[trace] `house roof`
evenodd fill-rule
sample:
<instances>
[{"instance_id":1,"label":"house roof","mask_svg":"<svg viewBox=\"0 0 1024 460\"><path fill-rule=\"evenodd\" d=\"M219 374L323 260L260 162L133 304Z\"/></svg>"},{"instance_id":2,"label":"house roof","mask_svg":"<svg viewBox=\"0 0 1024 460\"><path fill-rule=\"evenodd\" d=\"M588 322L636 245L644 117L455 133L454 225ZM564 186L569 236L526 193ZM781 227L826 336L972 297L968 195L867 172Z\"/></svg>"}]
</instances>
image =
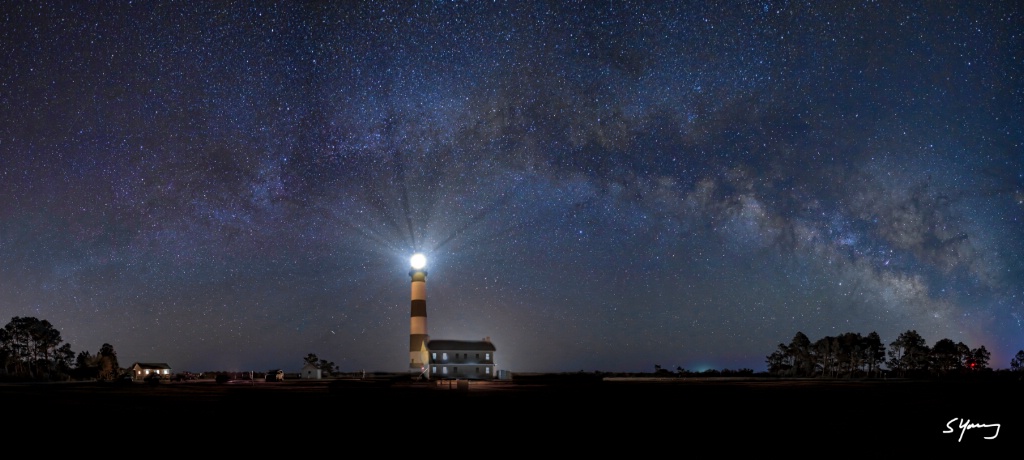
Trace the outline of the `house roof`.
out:
<instances>
[{"instance_id":1,"label":"house roof","mask_svg":"<svg viewBox=\"0 0 1024 460\"><path fill-rule=\"evenodd\" d=\"M465 351L496 351L495 345L487 340L471 341L459 340L430 340L427 345L427 348L434 351L450 350Z\"/></svg>"},{"instance_id":2,"label":"house roof","mask_svg":"<svg viewBox=\"0 0 1024 460\"><path fill-rule=\"evenodd\" d=\"M137 367L144 369L172 369L169 365L165 363L145 363L137 362L131 366L132 368Z\"/></svg>"}]
</instances>

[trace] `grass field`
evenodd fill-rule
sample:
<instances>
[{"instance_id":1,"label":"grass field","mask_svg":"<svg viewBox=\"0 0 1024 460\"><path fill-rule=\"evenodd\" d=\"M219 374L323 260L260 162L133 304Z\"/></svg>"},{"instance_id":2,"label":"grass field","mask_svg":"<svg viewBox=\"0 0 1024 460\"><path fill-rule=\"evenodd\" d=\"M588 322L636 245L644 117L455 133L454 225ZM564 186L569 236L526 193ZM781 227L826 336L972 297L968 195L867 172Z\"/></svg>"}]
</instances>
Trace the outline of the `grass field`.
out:
<instances>
[{"instance_id":1,"label":"grass field","mask_svg":"<svg viewBox=\"0 0 1024 460\"><path fill-rule=\"evenodd\" d=\"M653 449L684 445L688 449L713 440L722 448L755 449L823 441L837 448L861 450L882 444L918 448L978 449L1019 443L1024 433L1023 384L1019 381L804 380L752 379L604 379L536 376L508 382L472 382L461 390L455 382L420 383L403 380L287 380L283 382L237 381L219 384L212 381L145 383L64 383L0 385L7 421L18 420L13 431L57 423L69 423L84 430L105 429L176 439L186 433L191 441L207 437L223 442L263 442L335 435L369 442L384 433L409 437L463 440L466 444L487 439L497 442L544 443L599 450L598 445ZM990 426L961 429L963 420Z\"/></svg>"}]
</instances>

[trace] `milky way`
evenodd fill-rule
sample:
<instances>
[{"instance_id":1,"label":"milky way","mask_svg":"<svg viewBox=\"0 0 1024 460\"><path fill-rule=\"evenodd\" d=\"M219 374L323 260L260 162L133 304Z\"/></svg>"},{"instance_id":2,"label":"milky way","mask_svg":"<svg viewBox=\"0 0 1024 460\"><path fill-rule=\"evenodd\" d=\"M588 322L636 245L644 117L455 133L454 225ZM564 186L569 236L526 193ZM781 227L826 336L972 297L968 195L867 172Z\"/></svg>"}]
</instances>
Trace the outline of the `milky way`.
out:
<instances>
[{"instance_id":1,"label":"milky way","mask_svg":"<svg viewBox=\"0 0 1024 460\"><path fill-rule=\"evenodd\" d=\"M877 331L886 343L912 328L930 343L945 337L991 350L993 367L1004 368L1024 343L1024 19L1016 2L915 3L871 2L754 2L723 7L614 1L606 2L343 2L339 5L156 2L81 5L62 2L3 2L0 19L0 322L27 315L50 321L76 352L113 344L121 362L167 362L178 371L298 369L311 351L347 370L402 370L406 366L409 325L408 257L416 250L428 254L428 331L433 338L493 340L499 368L517 371L651 371L656 363L668 369L765 368L765 356L800 330L810 337Z\"/></svg>"}]
</instances>

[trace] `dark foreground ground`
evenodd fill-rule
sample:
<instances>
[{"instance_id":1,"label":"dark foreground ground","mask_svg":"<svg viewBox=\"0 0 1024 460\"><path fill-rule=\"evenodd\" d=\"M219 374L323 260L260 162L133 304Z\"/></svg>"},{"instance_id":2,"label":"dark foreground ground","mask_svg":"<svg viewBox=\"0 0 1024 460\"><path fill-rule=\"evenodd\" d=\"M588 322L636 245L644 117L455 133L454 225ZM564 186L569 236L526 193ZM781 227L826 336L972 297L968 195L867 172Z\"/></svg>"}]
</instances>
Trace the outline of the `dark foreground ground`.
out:
<instances>
[{"instance_id":1,"label":"dark foreground ground","mask_svg":"<svg viewBox=\"0 0 1024 460\"><path fill-rule=\"evenodd\" d=\"M0 390L7 433L30 435L45 430L81 435L117 436L117 440L158 442L165 447L236 446L243 449L310 443L344 449L360 445L403 450L425 448L476 456L470 446L487 446L489 450L551 449L595 453L626 448L631 455L695 452L711 445L717 453L779 451L830 456L829 452L885 452L891 448L936 450L950 455L962 449L1018 448L1024 441L1024 383L1017 381L832 381L818 380L606 379L534 376L510 382L475 382L460 390L455 382L427 384L398 380L358 380L213 383L209 381L117 384L97 383L1 384ZM967 423L998 426L960 428Z\"/></svg>"}]
</instances>

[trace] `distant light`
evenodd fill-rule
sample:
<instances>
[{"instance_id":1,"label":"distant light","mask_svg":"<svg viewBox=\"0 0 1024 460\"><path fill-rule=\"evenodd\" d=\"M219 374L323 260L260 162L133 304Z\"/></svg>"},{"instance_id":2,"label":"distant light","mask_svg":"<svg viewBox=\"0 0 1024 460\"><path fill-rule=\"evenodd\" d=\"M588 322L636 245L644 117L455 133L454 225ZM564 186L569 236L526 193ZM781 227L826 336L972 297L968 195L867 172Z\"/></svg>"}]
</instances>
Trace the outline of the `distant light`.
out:
<instances>
[{"instance_id":1,"label":"distant light","mask_svg":"<svg viewBox=\"0 0 1024 460\"><path fill-rule=\"evenodd\" d=\"M410 261L412 268L418 270L423 268L426 264L426 258L422 253L417 253L412 256Z\"/></svg>"}]
</instances>

